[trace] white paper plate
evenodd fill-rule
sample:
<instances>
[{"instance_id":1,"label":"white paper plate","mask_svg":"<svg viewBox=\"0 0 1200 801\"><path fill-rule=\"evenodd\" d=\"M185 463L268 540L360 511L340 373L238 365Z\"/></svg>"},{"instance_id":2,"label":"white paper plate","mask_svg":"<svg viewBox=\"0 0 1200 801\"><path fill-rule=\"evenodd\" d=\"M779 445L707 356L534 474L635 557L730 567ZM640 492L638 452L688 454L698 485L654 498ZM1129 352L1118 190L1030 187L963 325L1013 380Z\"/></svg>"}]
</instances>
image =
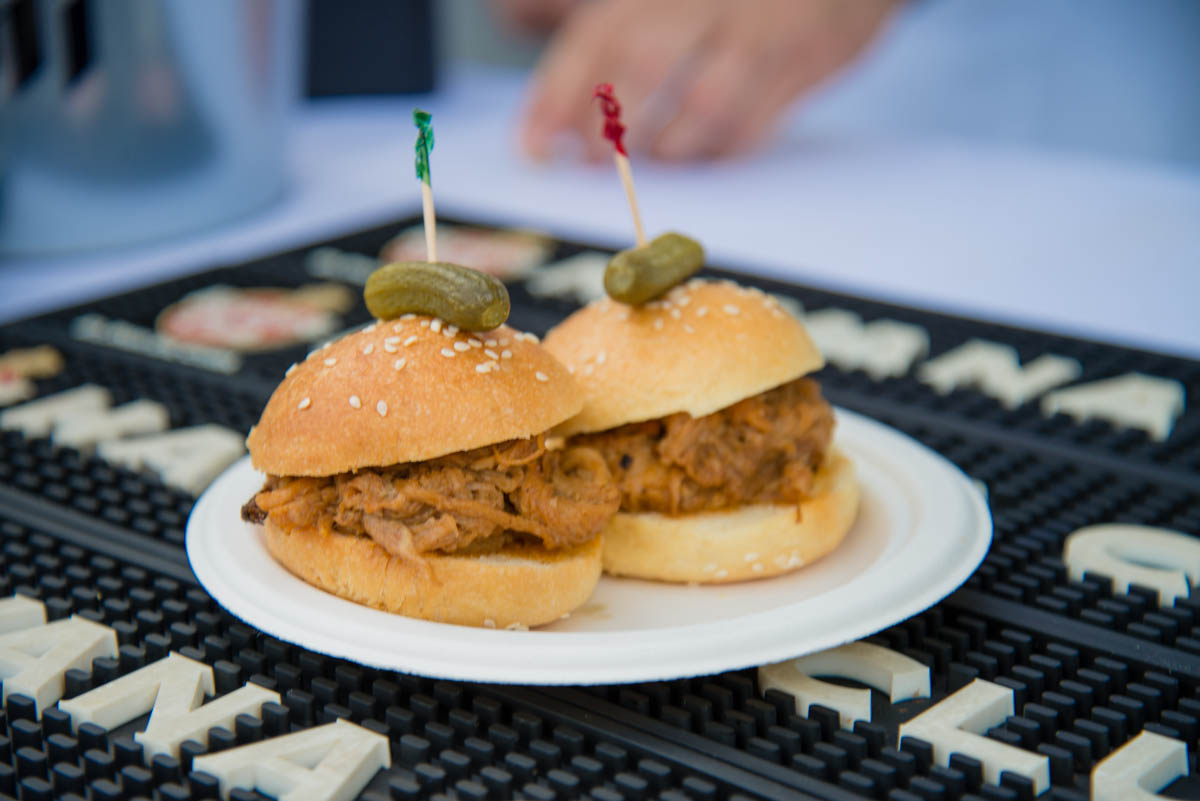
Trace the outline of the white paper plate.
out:
<instances>
[{"instance_id":1,"label":"white paper plate","mask_svg":"<svg viewBox=\"0 0 1200 801\"><path fill-rule=\"evenodd\" d=\"M875 421L838 409L837 442L855 463L863 492L859 516L843 544L824 560L781 577L727 585L690 586L603 577L589 602L566 619L533 631L497 631L415 620L374 610L334 597L292 576L269 556L258 527L240 521L239 508L260 488L262 479L245 458L227 470L198 501L187 525L187 551L195 574L214 598L238 618L281 639L368 665L457 680L534 684L622 683L708 674L786 659L864 637L926 609L959 586L983 559L991 539L991 517L978 491L957 468L919 443Z\"/></svg>"}]
</instances>

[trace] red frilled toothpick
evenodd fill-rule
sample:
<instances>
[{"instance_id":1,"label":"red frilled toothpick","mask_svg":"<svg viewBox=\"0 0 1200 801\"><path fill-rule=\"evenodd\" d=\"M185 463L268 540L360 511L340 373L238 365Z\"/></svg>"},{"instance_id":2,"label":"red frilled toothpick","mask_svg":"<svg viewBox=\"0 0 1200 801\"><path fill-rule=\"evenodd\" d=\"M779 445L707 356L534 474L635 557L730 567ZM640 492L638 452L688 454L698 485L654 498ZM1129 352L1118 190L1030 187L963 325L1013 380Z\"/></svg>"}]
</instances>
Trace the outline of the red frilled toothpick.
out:
<instances>
[{"instance_id":1,"label":"red frilled toothpick","mask_svg":"<svg viewBox=\"0 0 1200 801\"><path fill-rule=\"evenodd\" d=\"M620 121L620 105L615 97L612 84L605 83L595 86L593 98L601 101L602 111L605 117L603 136L614 143L614 159L626 193L633 219L638 247L646 246L646 239L637 202L628 155L623 143L625 127Z\"/></svg>"}]
</instances>

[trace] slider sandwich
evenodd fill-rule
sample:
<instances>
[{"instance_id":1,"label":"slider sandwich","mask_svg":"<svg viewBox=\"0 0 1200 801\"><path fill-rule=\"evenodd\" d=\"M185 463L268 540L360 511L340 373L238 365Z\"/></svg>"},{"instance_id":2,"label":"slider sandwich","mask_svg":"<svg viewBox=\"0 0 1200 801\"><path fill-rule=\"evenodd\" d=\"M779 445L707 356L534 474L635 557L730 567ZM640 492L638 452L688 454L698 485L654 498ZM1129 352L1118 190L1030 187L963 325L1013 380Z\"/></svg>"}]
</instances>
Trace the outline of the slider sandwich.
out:
<instances>
[{"instance_id":1,"label":"slider sandwich","mask_svg":"<svg viewBox=\"0 0 1200 801\"><path fill-rule=\"evenodd\" d=\"M547 450L545 433L582 409L582 392L565 368L538 345L535 337L492 322L486 330L464 331L427 312L382 319L315 352L289 372L271 398L247 441L254 467L268 475L264 487L243 507L243 519L263 525L267 548L286 569L317 587L358 603L416 618L475 626L522 628L554 621L582 604L593 590L601 570L600 531L617 509L618 497L603 457L586 446ZM428 284L431 275L442 282L435 302L451 299L465 268L438 264L388 266L407 270Z\"/></svg>"},{"instance_id":2,"label":"slider sandwich","mask_svg":"<svg viewBox=\"0 0 1200 801\"><path fill-rule=\"evenodd\" d=\"M620 511L604 529L604 570L611 574L677 582L717 583L774 576L810 564L838 547L855 520L859 495L853 465L833 444L834 417L815 380L804 376L822 367L823 360L801 323L768 294L730 282L693 279L631 306L606 297L573 314L546 336L545 347L568 367L586 394L583 411L556 429L572 445L600 453L620 492ZM611 279L625 252L611 263L606 279L613 295ZM702 256L690 254L685 272L696 269ZM657 239L650 250L666 248ZM665 270L647 270L652 278Z\"/></svg>"}]
</instances>

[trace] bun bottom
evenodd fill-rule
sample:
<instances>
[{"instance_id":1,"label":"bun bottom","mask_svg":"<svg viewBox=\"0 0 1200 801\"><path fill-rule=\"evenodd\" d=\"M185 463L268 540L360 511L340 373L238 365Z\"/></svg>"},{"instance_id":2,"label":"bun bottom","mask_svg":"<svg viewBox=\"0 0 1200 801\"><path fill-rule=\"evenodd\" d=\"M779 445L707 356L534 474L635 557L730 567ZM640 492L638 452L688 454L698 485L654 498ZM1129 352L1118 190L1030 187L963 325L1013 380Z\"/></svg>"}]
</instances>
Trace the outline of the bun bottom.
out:
<instances>
[{"instance_id":1,"label":"bun bottom","mask_svg":"<svg viewBox=\"0 0 1200 801\"><path fill-rule=\"evenodd\" d=\"M428 571L392 555L369 538L338 533L326 534L311 530L284 531L267 521L264 527L268 552L294 575L334 595L381 610L431 621L501 629L532 627L552 622L582 605L592 593L601 573L601 537L575 547L552 551L536 545L513 545L488 555L460 556L438 553L426 554Z\"/></svg>"},{"instance_id":2,"label":"bun bottom","mask_svg":"<svg viewBox=\"0 0 1200 801\"><path fill-rule=\"evenodd\" d=\"M801 504L801 519L797 521L796 506L754 505L730 511L671 516L654 513L618 513L604 530L603 570L609 574L671 582L722 583L776 576L814 562L838 547L856 518L860 492L852 463L841 451L832 450L816 475L813 497Z\"/></svg>"}]
</instances>

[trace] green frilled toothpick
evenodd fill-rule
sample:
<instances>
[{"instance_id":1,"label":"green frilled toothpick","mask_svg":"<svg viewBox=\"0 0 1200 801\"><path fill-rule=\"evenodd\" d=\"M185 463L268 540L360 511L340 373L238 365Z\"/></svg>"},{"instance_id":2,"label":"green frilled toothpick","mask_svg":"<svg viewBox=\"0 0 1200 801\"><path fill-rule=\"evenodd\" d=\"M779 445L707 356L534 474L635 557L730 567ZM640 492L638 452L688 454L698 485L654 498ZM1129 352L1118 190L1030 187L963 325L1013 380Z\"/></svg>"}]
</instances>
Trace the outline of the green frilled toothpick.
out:
<instances>
[{"instance_id":1,"label":"green frilled toothpick","mask_svg":"<svg viewBox=\"0 0 1200 801\"><path fill-rule=\"evenodd\" d=\"M421 183L424 225L428 262L437 262L436 221L431 185L429 162L429 152L434 148L434 137L431 125L431 114L419 109L413 109L413 120L418 129L418 133L415 145L415 161L416 175Z\"/></svg>"}]
</instances>

